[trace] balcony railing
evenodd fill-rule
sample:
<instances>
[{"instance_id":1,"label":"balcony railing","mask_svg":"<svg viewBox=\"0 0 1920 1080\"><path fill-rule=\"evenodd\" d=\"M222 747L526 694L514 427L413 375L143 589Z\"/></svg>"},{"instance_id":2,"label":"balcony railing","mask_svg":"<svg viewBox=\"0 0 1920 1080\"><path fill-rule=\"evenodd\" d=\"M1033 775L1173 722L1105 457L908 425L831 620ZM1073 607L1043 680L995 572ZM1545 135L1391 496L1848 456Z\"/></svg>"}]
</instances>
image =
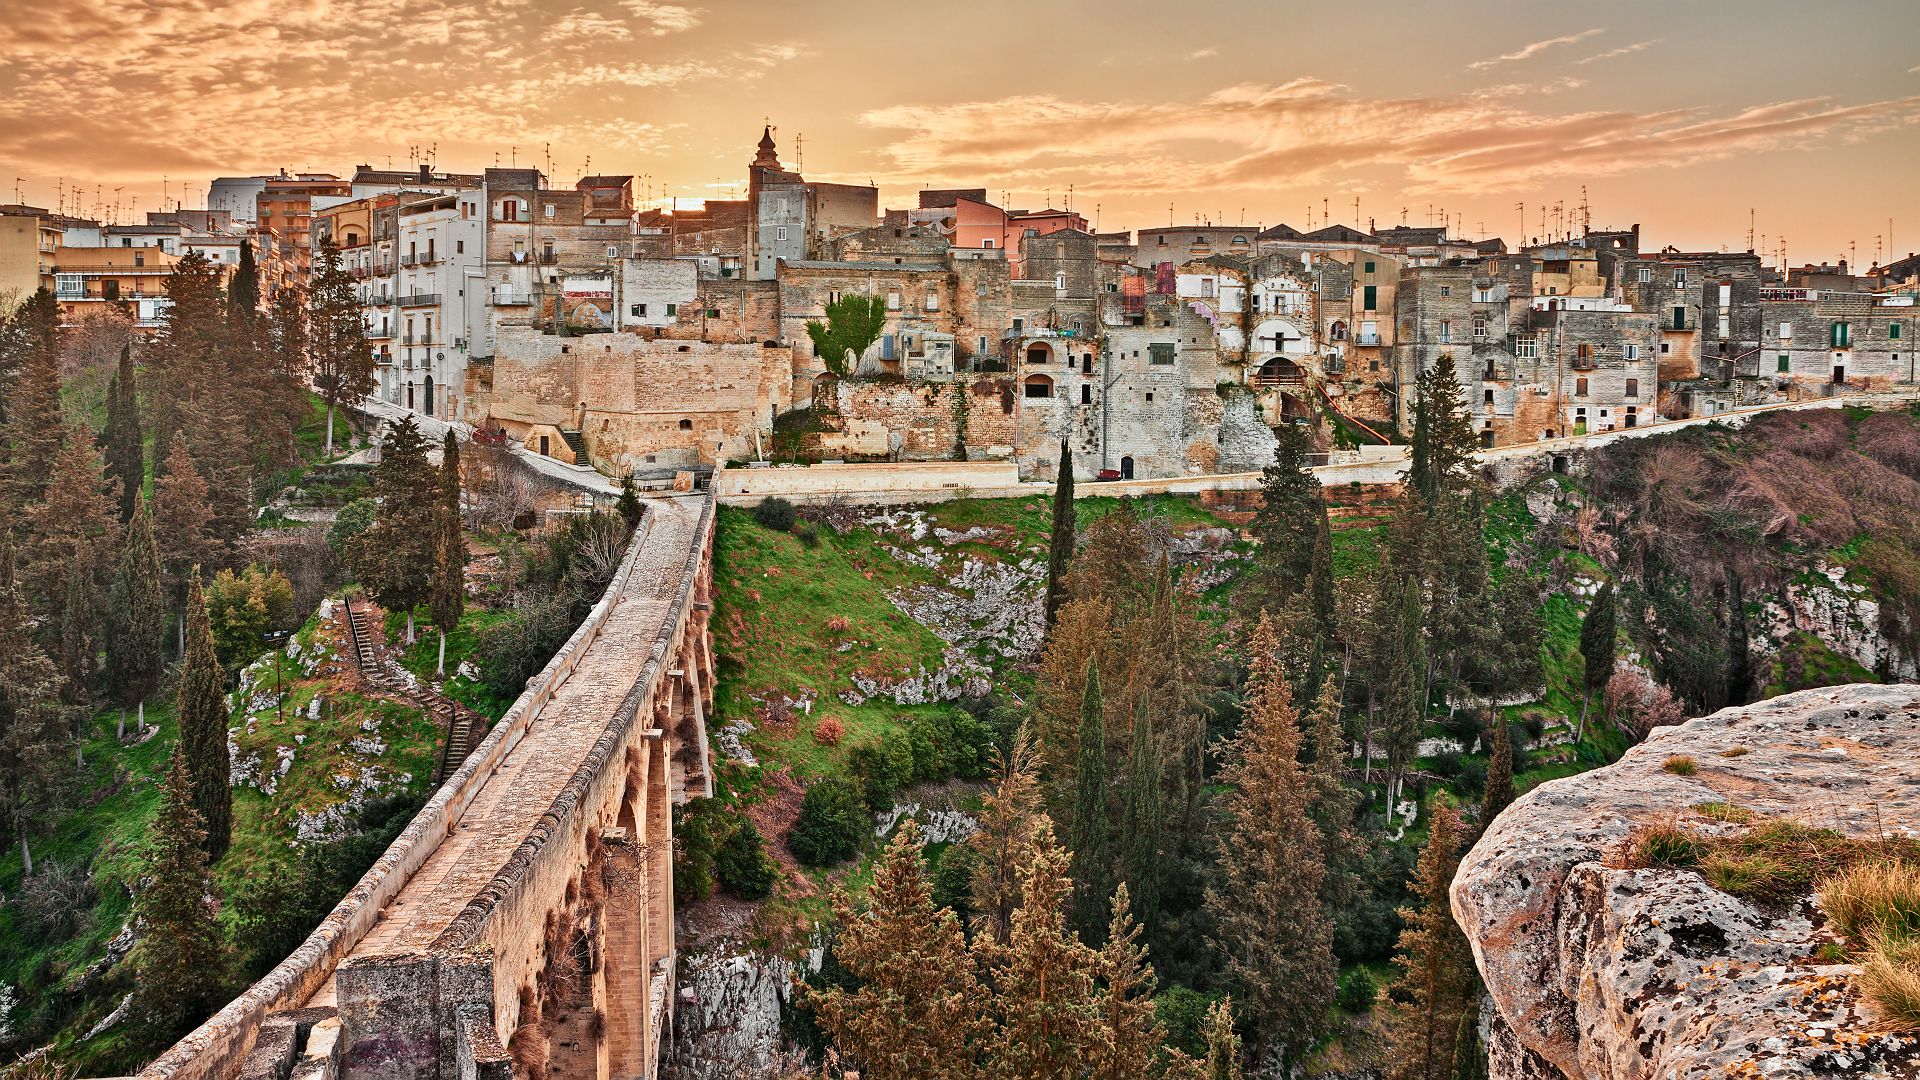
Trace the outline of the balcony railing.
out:
<instances>
[{"instance_id":1,"label":"balcony railing","mask_svg":"<svg viewBox=\"0 0 1920 1080\"><path fill-rule=\"evenodd\" d=\"M418 260L416 254L409 253L404 255L400 256L400 265L407 267L414 266Z\"/></svg>"},{"instance_id":2,"label":"balcony railing","mask_svg":"<svg viewBox=\"0 0 1920 1080\"><path fill-rule=\"evenodd\" d=\"M1378 335L1360 334L1355 337L1354 343L1359 346L1380 346L1382 342Z\"/></svg>"},{"instance_id":3,"label":"balcony railing","mask_svg":"<svg viewBox=\"0 0 1920 1080\"><path fill-rule=\"evenodd\" d=\"M557 263L557 253L552 251L543 251L538 258L541 265L553 265Z\"/></svg>"},{"instance_id":4,"label":"balcony railing","mask_svg":"<svg viewBox=\"0 0 1920 1080\"><path fill-rule=\"evenodd\" d=\"M442 294L434 293L418 293L400 296L398 302L399 307L417 307L438 306L442 299Z\"/></svg>"},{"instance_id":5,"label":"balcony railing","mask_svg":"<svg viewBox=\"0 0 1920 1080\"><path fill-rule=\"evenodd\" d=\"M442 261L442 257L436 251L431 250L419 256L417 265L424 267L436 265Z\"/></svg>"},{"instance_id":6,"label":"balcony railing","mask_svg":"<svg viewBox=\"0 0 1920 1080\"><path fill-rule=\"evenodd\" d=\"M493 301L496 306L526 306L532 303L531 293L527 291L504 289L497 289L493 295Z\"/></svg>"}]
</instances>

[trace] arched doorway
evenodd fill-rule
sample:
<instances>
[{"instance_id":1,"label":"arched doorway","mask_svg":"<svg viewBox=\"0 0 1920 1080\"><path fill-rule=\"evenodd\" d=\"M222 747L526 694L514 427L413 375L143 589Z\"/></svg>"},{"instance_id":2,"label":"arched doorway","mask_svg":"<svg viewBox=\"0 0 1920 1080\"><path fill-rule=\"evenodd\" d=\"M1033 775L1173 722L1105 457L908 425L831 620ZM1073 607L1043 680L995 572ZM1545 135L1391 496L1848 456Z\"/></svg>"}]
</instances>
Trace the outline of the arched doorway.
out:
<instances>
[{"instance_id":1,"label":"arched doorway","mask_svg":"<svg viewBox=\"0 0 1920 1080\"><path fill-rule=\"evenodd\" d=\"M1120 460L1120 475L1122 480L1129 480L1134 478L1135 470L1135 466L1134 459L1130 456L1123 456Z\"/></svg>"},{"instance_id":2,"label":"arched doorway","mask_svg":"<svg viewBox=\"0 0 1920 1080\"><path fill-rule=\"evenodd\" d=\"M409 381L406 387L406 402L407 408L411 410L415 408L415 384Z\"/></svg>"},{"instance_id":3,"label":"arched doorway","mask_svg":"<svg viewBox=\"0 0 1920 1080\"><path fill-rule=\"evenodd\" d=\"M1262 389L1304 382L1304 370L1296 362L1283 357L1273 357L1260 366L1254 380L1256 387Z\"/></svg>"},{"instance_id":4,"label":"arched doorway","mask_svg":"<svg viewBox=\"0 0 1920 1080\"><path fill-rule=\"evenodd\" d=\"M1024 396L1029 399L1050 399L1053 395L1053 382L1048 376L1035 374L1027 377L1023 384Z\"/></svg>"},{"instance_id":5,"label":"arched doorway","mask_svg":"<svg viewBox=\"0 0 1920 1080\"><path fill-rule=\"evenodd\" d=\"M424 414L430 417L434 415L435 394L434 389L434 381L430 374L424 378Z\"/></svg>"},{"instance_id":6,"label":"arched doorway","mask_svg":"<svg viewBox=\"0 0 1920 1080\"><path fill-rule=\"evenodd\" d=\"M1045 344L1035 343L1028 346L1026 350L1026 362L1030 365L1044 365L1048 363L1050 358L1050 350Z\"/></svg>"}]
</instances>

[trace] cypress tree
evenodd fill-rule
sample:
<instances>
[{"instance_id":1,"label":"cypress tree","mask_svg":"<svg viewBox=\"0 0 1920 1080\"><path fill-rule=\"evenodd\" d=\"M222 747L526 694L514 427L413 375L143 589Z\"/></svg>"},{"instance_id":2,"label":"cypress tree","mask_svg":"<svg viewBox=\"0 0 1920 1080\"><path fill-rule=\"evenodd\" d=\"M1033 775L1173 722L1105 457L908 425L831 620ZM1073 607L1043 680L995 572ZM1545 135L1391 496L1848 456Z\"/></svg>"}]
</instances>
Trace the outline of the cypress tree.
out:
<instances>
[{"instance_id":1,"label":"cypress tree","mask_svg":"<svg viewBox=\"0 0 1920 1080\"><path fill-rule=\"evenodd\" d=\"M629 530L636 527L642 515L642 507L630 473L622 477L619 497L615 508Z\"/></svg>"},{"instance_id":2,"label":"cypress tree","mask_svg":"<svg viewBox=\"0 0 1920 1080\"><path fill-rule=\"evenodd\" d=\"M231 821L230 763L224 677L216 654L197 566L189 574L186 612L187 644L179 681L177 716L181 749L191 777L193 805L203 823L209 864L218 862L230 843Z\"/></svg>"},{"instance_id":3,"label":"cypress tree","mask_svg":"<svg viewBox=\"0 0 1920 1080\"><path fill-rule=\"evenodd\" d=\"M1072 826L1073 923L1085 938L1096 942L1104 926L1108 898L1112 892L1113 836L1107 798L1108 770L1103 701L1096 660L1089 660L1082 704L1075 781L1075 810Z\"/></svg>"},{"instance_id":4,"label":"cypress tree","mask_svg":"<svg viewBox=\"0 0 1920 1080\"><path fill-rule=\"evenodd\" d=\"M972 1058L990 1028L984 1013L986 993L975 976L960 923L950 909L936 907L924 865L918 824L909 818L889 844L875 875L863 912L843 893L832 904L842 932L833 945L834 955L858 981L855 987L834 986L809 994L810 1005L841 1051L860 1066L862 1076L882 1080L956 1080L977 1075Z\"/></svg>"},{"instance_id":5,"label":"cypress tree","mask_svg":"<svg viewBox=\"0 0 1920 1080\"><path fill-rule=\"evenodd\" d=\"M1490 756L1484 789L1480 821L1480 828L1484 831L1499 813L1515 799L1511 732L1508 723L1494 711L1491 718L1489 738L1491 743Z\"/></svg>"},{"instance_id":6,"label":"cypress tree","mask_svg":"<svg viewBox=\"0 0 1920 1080\"><path fill-rule=\"evenodd\" d=\"M129 526L109 597L106 641L108 693L119 708L119 737L124 738L124 720L128 707L136 709L137 731L144 729L144 701L158 690L164 667L164 616L167 606L150 505L142 499Z\"/></svg>"},{"instance_id":7,"label":"cypress tree","mask_svg":"<svg viewBox=\"0 0 1920 1080\"><path fill-rule=\"evenodd\" d=\"M1430 836L1418 859L1412 884L1417 906L1401 910L1404 923L1395 960L1399 974L1384 996L1388 1080L1451 1080L1462 1064L1473 1060L1474 1018L1480 991L1470 947L1452 916L1448 893L1458 865L1464 830L1458 813L1449 806L1437 806L1430 817Z\"/></svg>"},{"instance_id":8,"label":"cypress tree","mask_svg":"<svg viewBox=\"0 0 1920 1080\"><path fill-rule=\"evenodd\" d=\"M1065 439L1060 442L1060 458L1053 503L1048 572L1045 595L1046 626L1051 629L1055 622L1060 608L1066 602L1065 579L1073 556L1077 533L1077 516L1074 503L1072 453Z\"/></svg>"},{"instance_id":9,"label":"cypress tree","mask_svg":"<svg viewBox=\"0 0 1920 1080\"><path fill-rule=\"evenodd\" d=\"M176 432L164 460L164 473L156 480L152 511L156 545L165 576L163 582L171 605L183 602L187 577L194 565L216 565L221 561L218 541L208 533L207 524L212 512L207 484L201 476L184 437Z\"/></svg>"},{"instance_id":10,"label":"cypress tree","mask_svg":"<svg viewBox=\"0 0 1920 1080\"><path fill-rule=\"evenodd\" d=\"M243 238L236 268L228 286L227 298L230 318L237 324L250 326L257 321L260 313L260 300L259 277L250 239Z\"/></svg>"},{"instance_id":11,"label":"cypress tree","mask_svg":"<svg viewBox=\"0 0 1920 1080\"><path fill-rule=\"evenodd\" d=\"M1617 627L1615 593L1612 580L1601 584L1582 621L1579 645L1584 664L1582 710L1576 734L1576 745L1584 739L1584 728L1593 696L1603 689L1614 668L1617 652Z\"/></svg>"},{"instance_id":12,"label":"cypress tree","mask_svg":"<svg viewBox=\"0 0 1920 1080\"><path fill-rule=\"evenodd\" d=\"M1461 493L1472 484L1473 455L1479 448L1452 355L1444 352L1437 360L1431 373L1425 398L1427 416L1428 456L1430 479L1430 503L1442 493Z\"/></svg>"},{"instance_id":13,"label":"cypress tree","mask_svg":"<svg viewBox=\"0 0 1920 1080\"><path fill-rule=\"evenodd\" d=\"M1262 1041L1291 1058L1305 1050L1325 1026L1327 1009L1333 1000L1337 967L1332 954L1333 924L1323 905L1324 853L1319 832L1310 816L1311 785L1300 764L1300 729L1272 620L1263 615L1249 641L1249 671L1241 729L1229 744L1220 778L1231 789L1220 798L1226 813L1218 839L1219 873L1206 895L1206 907L1215 919L1214 944L1225 961L1225 976L1247 1006Z\"/></svg>"},{"instance_id":14,"label":"cypress tree","mask_svg":"<svg viewBox=\"0 0 1920 1080\"><path fill-rule=\"evenodd\" d=\"M164 284L170 303L163 314L163 324L143 354L147 362L148 414L155 446L171 446L176 435L184 437L204 477L224 455L233 433L225 422L225 403L232 398L235 380L226 355L231 339L226 297L218 270L201 252L189 251L173 267ZM171 465L170 459L159 463L163 467Z\"/></svg>"},{"instance_id":15,"label":"cypress tree","mask_svg":"<svg viewBox=\"0 0 1920 1080\"><path fill-rule=\"evenodd\" d=\"M1106 942L1095 958L1096 989L1094 1030L1085 1075L1090 1080L1125 1080L1190 1071L1193 1063L1183 1055L1164 1047L1165 1032L1156 1015L1153 1002L1155 975L1144 945L1139 942L1144 930L1132 918L1128 888L1124 883L1114 893Z\"/></svg>"},{"instance_id":16,"label":"cypress tree","mask_svg":"<svg viewBox=\"0 0 1920 1080\"><path fill-rule=\"evenodd\" d=\"M1422 619L1420 583L1416 577L1401 578L1389 569L1382 576L1383 611L1377 627L1382 639L1375 652L1379 662L1378 691L1382 701L1381 743L1387 755L1389 776L1386 797L1386 822L1390 826L1404 771L1416 757L1426 711L1423 676L1427 664Z\"/></svg>"},{"instance_id":17,"label":"cypress tree","mask_svg":"<svg viewBox=\"0 0 1920 1080\"><path fill-rule=\"evenodd\" d=\"M1409 468L1406 483L1407 492L1429 505L1432 501L1435 484L1433 470L1428 396L1431 384L1431 372L1423 369L1416 377L1412 406L1413 430L1410 442Z\"/></svg>"},{"instance_id":18,"label":"cypress tree","mask_svg":"<svg viewBox=\"0 0 1920 1080\"><path fill-rule=\"evenodd\" d=\"M135 901L145 933L138 944L134 960L137 1004L144 1024L162 1046L203 1018L223 980L220 936L211 901L215 887L205 849L209 838L196 805L194 781L185 755L177 748L162 786L162 803L152 829L152 855L148 864L147 884Z\"/></svg>"},{"instance_id":19,"label":"cypress tree","mask_svg":"<svg viewBox=\"0 0 1920 1080\"><path fill-rule=\"evenodd\" d=\"M1259 544L1254 557L1260 572L1254 602L1259 607L1276 610L1301 589L1307 587L1312 573L1319 519L1325 515L1323 486L1310 471L1310 445L1304 425L1288 424L1278 429L1274 460L1263 471L1262 486L1263 503L1250 526Z\"/></svg>"},{"instance_id":20,"label":"cypress tree","mask_svg":"<svg viewBox=\"0 0 1920 1080\"><path fill-rule=\"evenodd\" d=\"M1137 694L1131 734L1131 744L1127 772L1127 799L1123 819L1123 859L1125 883L1141 926L1151 934L1159 919L1163 859L1161 851L1162 827L1162 754L1150 717L1147 693Z\"/></svg>"},{"instance_id":21,"label":"cypress tree","mask_svg":"<svg viewBox=\"0 0 1920 1080\"><path fill-rule=\"evenodd\" d=\"M387 610L406 613L408 643L414 640L413 610L432 594L438 542L443 534L446 500L442 477L427 460L425 442L412 416L407 417L389 431L374 478L373 495L379 507L374 524L347 544L347 562L367 592Z\"/></svg>"},{"instance_id":22,"label":"cypress tree","mask_svg":"<svg viewBox=\"0 0 1920 1080\"><path fill-rule=\"evenodd\" d=\"M461 518L461 502L459 446L450 427L444 437L441 473L442 498L433 556L433 576L429 598L430 613L438 632L437 672L444 677L447 633L456 627L464 610L465 592L464 572L468 559Z\"/></svg>"},{"instance_id":23,"label":"cypress tree","mask_svg":"<svg viewBox=\"0 0 1920 1080\"><path fill-rule=\"evenodd\" d=\"M116 372L109 382L107 419L102 435L102 446L105 456L108 475L119 483L119 519L124 524L132 519L137 498L145 482L145 454L138 407L135 367L129 343L122 351Z\"/></svg>"}]
</instances>

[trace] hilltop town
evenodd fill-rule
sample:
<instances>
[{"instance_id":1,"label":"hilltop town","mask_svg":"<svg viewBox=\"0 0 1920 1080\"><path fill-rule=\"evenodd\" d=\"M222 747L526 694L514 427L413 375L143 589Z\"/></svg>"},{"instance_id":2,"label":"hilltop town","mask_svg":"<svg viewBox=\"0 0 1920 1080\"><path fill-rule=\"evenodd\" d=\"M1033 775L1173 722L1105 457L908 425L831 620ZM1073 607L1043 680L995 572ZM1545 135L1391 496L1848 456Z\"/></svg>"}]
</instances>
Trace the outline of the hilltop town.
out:
<instances>
[{"instance_id":1,"label":"hilltop town","mask_svg":"<svg viewBox=\"0 0 1920 1080\"><path fill-rule=\"evenodd\" d=\"M149 211L145 224L105 224L18 205L0 208L0 291L51 286L70 325L122 306L138 332L160 327L168 272L192 251L230 273L249 243L266 293L304 287L327 252L362 307L379 401L510 438L536 453L651 484L749 461L1012 461L1025 479L1052 476L1064 441L1080 478L1159 478L1260 469L1271 458L1275 425L1313 422L1321 453L1391 441L1408 423L1417 375L1450 356L1482 446L1497 447L1915 382L1916 257L1869 267L1770 264L1761 252L1679 251L1633 228L1600 229L1561 210L1521 237L1468 240L1441 226L1180 224L1101 233L1073 207L1011 208L989 201L987 189L925 190L905 209L883 208L876 187L810 181L784 164L770 129L746 165L746 198L641 210L632 176L587 176L566 187L534 168L490 168L471 174L361 167L348 179L320 174L217 178L202 210ZM825 357L808 335L845 296L884 301L883 313L841 356Z\"/></svg>"}]
</instances>

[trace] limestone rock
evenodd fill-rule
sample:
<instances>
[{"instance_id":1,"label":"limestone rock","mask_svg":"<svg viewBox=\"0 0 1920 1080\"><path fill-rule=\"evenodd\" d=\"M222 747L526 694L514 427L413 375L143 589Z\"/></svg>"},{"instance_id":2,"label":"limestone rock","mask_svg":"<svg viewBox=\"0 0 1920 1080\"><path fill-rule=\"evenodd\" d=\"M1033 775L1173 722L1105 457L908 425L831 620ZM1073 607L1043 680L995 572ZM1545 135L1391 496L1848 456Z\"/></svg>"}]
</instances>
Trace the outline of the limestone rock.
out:
<instances>
[{"instance_id":1,"label":"limestone rock","mask_svg":"<svg viewBox=\"0 0 1920 1080\"><path fill-rule=\"evenodd\" d=\"M1920 1038L1878 1031L1853 985L1854 966L1820 960L1823 917L1810 896L1786 911L1766 911L1715 889L1693 871L1621 868L1618 858L1635 826L1686 817L1701 802L1728 802L1751 808L1760 818L1789 818L1859 836L1920 835L1920 687L1855 685L1805 691L1660 729L1611 767L1541 785L1503 813L1463 862L1452 888L1452 910L1471 941L1495 1008L1489 1038L1492 1080L1583 1078L1664 1078L1849 1076L1899 1078L1920 1074ZM1663 770L1669 755L1692 756L1696 774L1681 777Z\"/></svg>"}]
</instances>

